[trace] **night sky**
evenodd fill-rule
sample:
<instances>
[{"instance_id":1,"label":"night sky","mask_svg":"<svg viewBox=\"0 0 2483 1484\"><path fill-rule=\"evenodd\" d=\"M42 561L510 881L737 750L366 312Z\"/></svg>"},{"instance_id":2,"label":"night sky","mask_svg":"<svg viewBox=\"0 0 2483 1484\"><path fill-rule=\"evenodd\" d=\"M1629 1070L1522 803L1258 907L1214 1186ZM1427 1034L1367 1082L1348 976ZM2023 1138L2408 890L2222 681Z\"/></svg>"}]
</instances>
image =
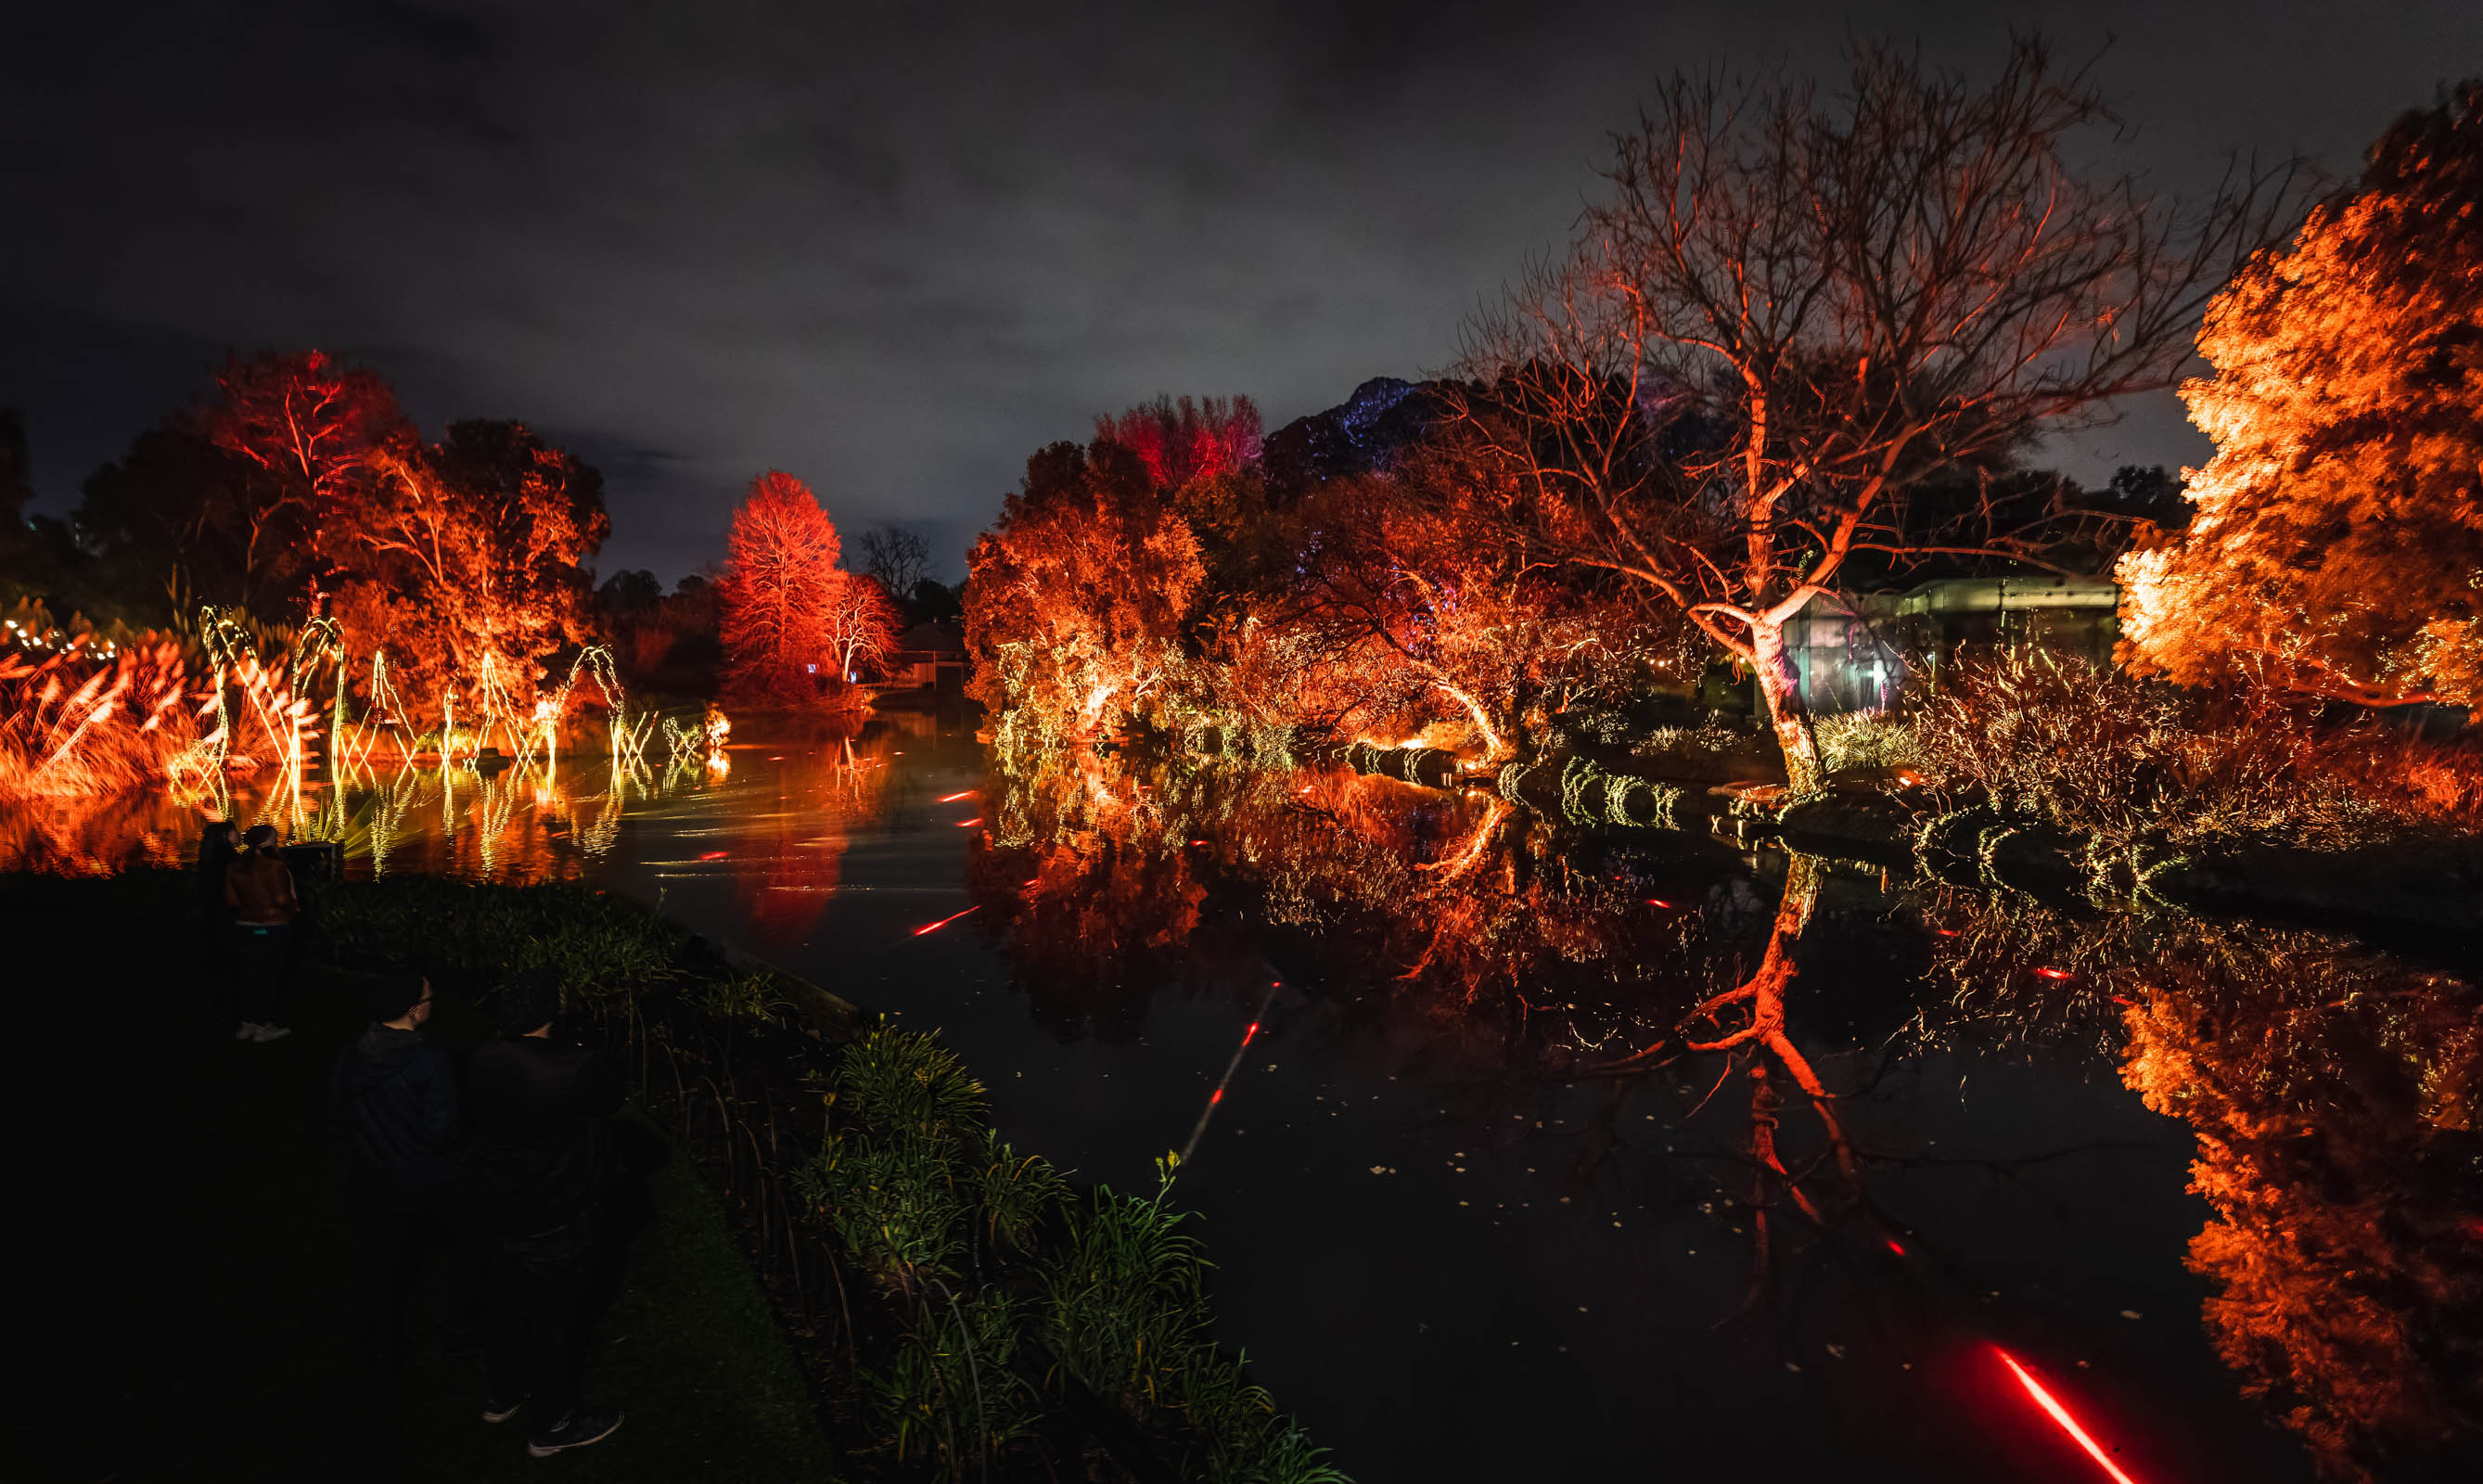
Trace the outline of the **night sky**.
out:
<instances>
[{"instance_id":1,"label":"night sky","mask_svg":"<svg viewBox=\"0 0 2483 1484\"><path fill-rule=\"evenodd\" d=\"M1848 31L1919 39L1928 56L1989 74L2009 28L2039 25L2071 54L2095 51L2135 134L2128 158L2174 186L2212 173L2227 149L2302 153L2341 173L2390 118L2483 62L2483 4L1656 5L1534 4L740 7L375 6L230 7L21 6L0 32L0 404L27 410L40 509L66 510L82 476L170 408L198 394L224 351L326 345L390 378L428 434L454 416L520 416L604 469L615 531L598 565L679 574L715 558L739 486L770 465L809 479L842 526L909 520L933 537L949 577L1036 445L1087 435L1092 415L1162 392L1251 393L1272 426L1336 402L1366 377L1436 371L1453 356L1460 318L1524 263L1566 236L1608 130L1674 66L1829 66ZM2078 472L2200 457L2169 395L2081 454Z\"/></svg>"}]
</instances>

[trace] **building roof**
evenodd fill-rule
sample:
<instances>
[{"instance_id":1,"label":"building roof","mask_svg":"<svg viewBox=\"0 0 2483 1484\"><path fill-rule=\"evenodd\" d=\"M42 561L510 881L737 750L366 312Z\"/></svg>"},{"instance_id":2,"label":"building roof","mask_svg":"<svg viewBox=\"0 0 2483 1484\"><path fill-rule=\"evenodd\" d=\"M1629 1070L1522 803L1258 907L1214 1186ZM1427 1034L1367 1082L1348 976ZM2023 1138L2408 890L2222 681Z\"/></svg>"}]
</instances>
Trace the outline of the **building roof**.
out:
<instances>
[{"instance_id":1,"label":"building roof","mask_svg":"<svg viewBox=\"0 0 2483 1484\"><path fill-rule=\"evenodd\" d=\"M961 628L951 622L936 620L915 625L905 630L897 637L896 648L900 650L963 657L966 651Z\"/></svg>"}]
</instances>

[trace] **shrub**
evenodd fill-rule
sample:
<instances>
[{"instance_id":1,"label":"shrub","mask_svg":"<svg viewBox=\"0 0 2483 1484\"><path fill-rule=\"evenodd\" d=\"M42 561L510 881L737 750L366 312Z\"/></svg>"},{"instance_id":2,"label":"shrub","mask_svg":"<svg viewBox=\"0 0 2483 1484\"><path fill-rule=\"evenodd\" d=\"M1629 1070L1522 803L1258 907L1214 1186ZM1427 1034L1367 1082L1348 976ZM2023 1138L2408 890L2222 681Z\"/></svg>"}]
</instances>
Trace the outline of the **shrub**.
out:
<instances>
[{"instance_id":1,"label":"shrub","mask_svg":"<svg viewBox=\"0 0 2483 1484\"><path fill-rule=\"evenodd\" d=\"M1816 718L1813 727L1827 772L1850 769L1911 767L1920 764L1920 751L1917 737L1906 721L1885 711L1858 711Z\"/></svg>"},{"instance_id":2,"label":"shrub","mask_svg":"<svg viewBox=\"0 0 2483 1484\"><path fill-rule=\"evenodd\" d=\"M2395 836L2426 824L2457 823L2432 801L2471 809L2472 783L2459 783L2453 749L2430 748L2431 771L2409 770L2402 760L2416 744L2371 721L2324 727L2313 713L2259 694L2189 692L2055 652L2027 649L1950 667L1906 727L1923 767L1937 787L1979 792L2004 822L2047 824L2087 841L2089 870L2099 876L2146 872L2169 857L2256 842L2340 850Z\"/></svg>"}]
</instances>

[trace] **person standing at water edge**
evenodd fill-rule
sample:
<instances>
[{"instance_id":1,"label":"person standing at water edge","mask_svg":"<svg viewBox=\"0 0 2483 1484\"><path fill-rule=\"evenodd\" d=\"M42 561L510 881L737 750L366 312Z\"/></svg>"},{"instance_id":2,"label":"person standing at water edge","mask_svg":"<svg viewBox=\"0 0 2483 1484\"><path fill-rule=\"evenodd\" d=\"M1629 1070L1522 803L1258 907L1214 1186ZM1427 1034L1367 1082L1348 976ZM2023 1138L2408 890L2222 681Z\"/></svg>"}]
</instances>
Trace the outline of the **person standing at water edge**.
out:
<instances>
[{"instance_id":1,"label":"person standing at water edge","mask_svg":"<svg viewBox=\"0 0 2483 1484\"><path fill-rule=\"evenodd\" d=\"M226 1012L234 1001L230 983L234 914L226 901L227 871L239 855L239 831L230 820L211 820L205 825L199 843L194 877L199 914L200 938L198 1007L204 1019Z\"/></svg>"},{"instance_id":2,"label":"person standing at water edge","mask_svg":"<svg viewBox=\"0 0 2483 1484\"><path fill-rule=\"evenodd\" d=\"M278 1004L290 953L292 925L301 909L294 880L279 847L277 833L270 825L254 825L244 836L245 849L226 870L223 900L235 914L233 937L240 962L241 1002L237 1040L270 1042L290 1034L290 1029L276 1023Z\"/></svg>"},{"instance_id":3,"label":"person standing at water edge","mask_svg":"<svg viewBox=\"0 0 2483 1484\"><path fill-rule=\"evenodd\" d=\"M589 1410L576 1403L586 1288L602 1240L602 1200L622 1173L611 1119L624 1098L624 1080L609 1057L552 1032L559 1006L558 990L538 972L513 976L494 997L494 1010L503 1034L475 1052L471 1069L470 1106L488 1217L495 1231L486 1421L501 1422L523 1407L529 1415L529 1455L541 1457L598 1442L621 1425L618 1410Z\"/></svg>"},{"instance_id":4,"label":"person standing at water edge","mask_svg":"<svg viewBox=\"0 0 2483 1484\"><path fill-rule=\"evenodd\" d=\"M332 1123L351 1153L360 1242L356 1289L357 1327L361 1356L374 1381L392 1378L403 1357L403 1310L424 1252L438 1246L449 1251L449 1349L468 1348L473 1342L486 1258L468 1194L454 1067L446 1053L425 1042L420 1031L432 1011L433 992L422 975L408 972L384 976L371 989L371 1024L336 1060L329 1092Z\"/></svg>"}]
</instances>

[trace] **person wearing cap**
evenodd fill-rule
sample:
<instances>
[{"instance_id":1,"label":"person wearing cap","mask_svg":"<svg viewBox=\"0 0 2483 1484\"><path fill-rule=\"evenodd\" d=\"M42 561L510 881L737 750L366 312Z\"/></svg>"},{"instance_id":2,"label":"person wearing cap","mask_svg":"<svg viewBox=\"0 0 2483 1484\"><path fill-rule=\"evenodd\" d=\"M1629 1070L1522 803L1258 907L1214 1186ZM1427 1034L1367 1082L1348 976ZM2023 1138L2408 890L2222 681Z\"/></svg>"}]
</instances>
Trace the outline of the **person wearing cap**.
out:
<instances>
[{"instance_id":1,"label":"person wearing cap","mask_svg":"<svg viewBox=\"0 0 2483 1484\"><path fill-rule=\"evenodd\" d=\"M443 1247L449 1254L449 1349L472 1348L487 1259L473 1213L455 1071L449 1056L420 1034L433 1007L433 989L420 973L403 972L382 976L371 985L368 1026L334 1064L329 1094L332 1124L350 1155L359 1236L355 1309L361 1360L375 1380L387 1381L403 1362L405 1303L425 1254Z\"/></svg>"},{"instance_id":2,"label":"person wearing cap","mask_svg":"<svg viewBox=\"0 0 2483 1484\"><path fill-rule=\"evenodd\" d=\"M485 1421L503 1422L522 1408L528 1413L528 1453L538 1458L601 1441L621 1424L621 1412L582 1407L577 1398L587 1287L602 1242L603 1200L623 1172L611 1121L626 1094L621 1073L609 1057L553 1030L560 1007L558 988L537 970L512 976L491 1001L502 1034L475 1051L470 1070L470 1109L483 1185L483 1208L495 1233Z\"/></svg>"}]
</instances>

